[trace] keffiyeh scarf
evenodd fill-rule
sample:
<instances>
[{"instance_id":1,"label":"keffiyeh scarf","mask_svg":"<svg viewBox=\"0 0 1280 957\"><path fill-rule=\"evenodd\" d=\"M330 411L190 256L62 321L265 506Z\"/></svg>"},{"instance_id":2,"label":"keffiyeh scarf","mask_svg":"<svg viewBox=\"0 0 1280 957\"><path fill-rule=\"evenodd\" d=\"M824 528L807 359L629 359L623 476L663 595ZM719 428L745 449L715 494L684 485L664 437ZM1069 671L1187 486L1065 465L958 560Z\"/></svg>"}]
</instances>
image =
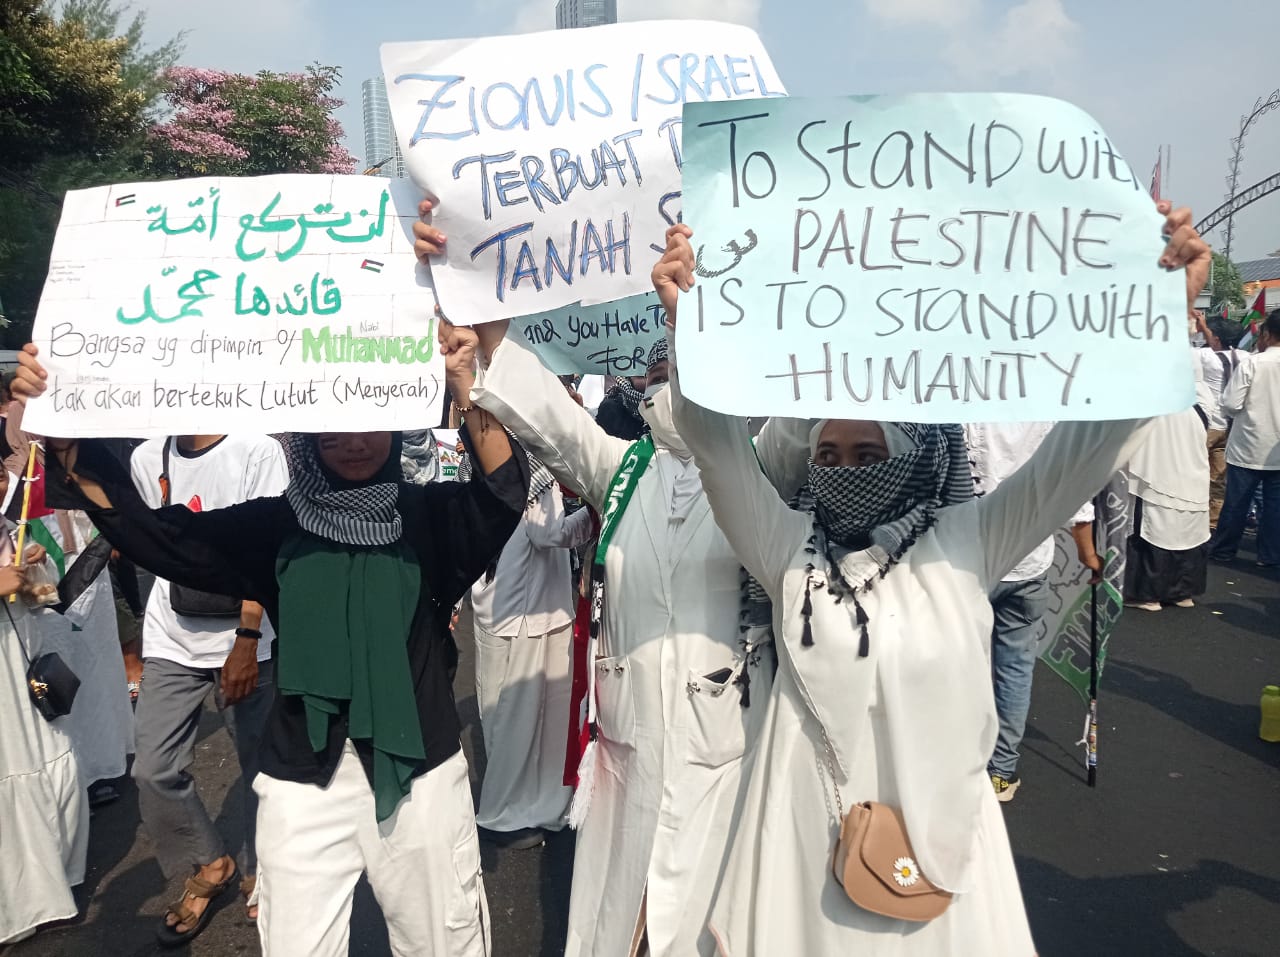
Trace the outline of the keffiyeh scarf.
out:
<instances>
[{"instance_id":1,"label":"keffiyeh scarf","mask_svg":"<svg viewBox=\"0 0 1280 957\"><path fill-rule=\"evenodd\" d=\"M894 561L934 522L937 508L962 502L972 497L972 479L962 431L960 427L895 423L883 426L892 449L906 443L909 450L902 451L883 462L863 467L823 467L810 463L808 485L801 491L803 509L811 511L830 541L850 550L867 537Z\"/></svg>"},{"instance_id":2,"label":"keffiyeh scarf","mask_svg":"<svg viewBox=\"0 0 1280 957\"><path fill-rule=\"evenodd\" d=\"M401 538L402 520L397 508L399 490L396 478L400 468L400 435L395 435L388 463L370 483L349 487L335 486L320 460L314 435L303 433L290 433L282 440L291 479L285 493L302 529L316 536L348 545L369 547L394 543Z\"/></svg>"},{"instance_id":3,"label":"keffiyeh scarf","mask_svg":"<svg viewBox=\"0 0 1280 957\"><path fill-rule=\"evenodd\" d=\"M821 467L810 462L808 483L791 499L791 508L814 515L815 532L806 549L815 561L824 561L830 573L830 590L837 600L851 600L862 635L859 654L869 654L868 619L859 602L858 593L871 588L875 577L883 578L915 541L935 523L937 509L966 501L973 496L973 482L961 426L887 423L882 425L892 457L886 461L865 467ZM742 626L761 627L772 623L772 604L761 583L744 572ZM848 583L840 571L840 558L864 546L868 539L877 553L879 572L868 581ZM813 644L809 621L811 598L807 587L801 614L805 620L802 644ZM813 431L813 448L826 423L822 421Z\"/></svg>"}]
</instances>

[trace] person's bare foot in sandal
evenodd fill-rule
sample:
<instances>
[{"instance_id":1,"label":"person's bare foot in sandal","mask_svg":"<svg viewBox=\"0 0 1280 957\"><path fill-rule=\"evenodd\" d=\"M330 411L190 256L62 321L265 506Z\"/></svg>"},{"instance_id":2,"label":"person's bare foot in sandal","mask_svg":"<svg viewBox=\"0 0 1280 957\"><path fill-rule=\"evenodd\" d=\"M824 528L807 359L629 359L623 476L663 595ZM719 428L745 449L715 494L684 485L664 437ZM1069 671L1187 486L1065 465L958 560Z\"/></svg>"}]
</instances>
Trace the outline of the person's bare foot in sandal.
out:
<instances>
[{"instance_id":1,"label":"person's bare foot in sandal","mask_svg":"<svg viewBox=\"0 0 1280 957\"><path fill-rule=\"evenodd\" d=\"M158 935L162 944L170 946L181 944L195 936L206 924L205 913L215 898L221 895L230 885L237 872L235 861L229 856L223 856L202 868L186 882L185 893L181 900L169 907Z\"/></svg>"},{"instance_id":2,"label":"person's bare foot in sandal","mask_svg":"<svg viewBox=\"0 0 1280 957\"><path fill-rule=\"evenodd\" d=\"M257 882L257 875L242 878L240 885L240 890L246 901L246 919L251 922L256 922L259 912Z\"/></svg>"}]
</instances>

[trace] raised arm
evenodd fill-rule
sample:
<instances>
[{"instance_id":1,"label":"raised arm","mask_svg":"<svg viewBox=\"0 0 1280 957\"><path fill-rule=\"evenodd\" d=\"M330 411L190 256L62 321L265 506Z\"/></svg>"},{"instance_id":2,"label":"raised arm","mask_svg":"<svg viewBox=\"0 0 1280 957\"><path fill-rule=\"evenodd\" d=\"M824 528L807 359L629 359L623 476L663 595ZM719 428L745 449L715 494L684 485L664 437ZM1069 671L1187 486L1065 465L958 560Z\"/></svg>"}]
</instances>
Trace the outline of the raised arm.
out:
<instances>
[{"instance_id":1,"label":"raised arm","mask_svg":"<svg viewBox=\"0 0 1280 957\"><path fill-rule=\"evenodd\" d=\"M226 508L197 513L182 504L153 510L142 500L124 465L98 440L67 444L50 440L51 450L46 461L46 501L51 507L84 510L107 540L134 563L159 576L183 586L270 604L276 592L274 564L289 509L283 497L263 498Z\"/></svg>"},{"instance_id":2,"label":"raised arm","mask_svg":"<svg viewBox=\"0 0 1280 957\"><path fill-rule=\"evenodd\" d=\"M470 397L475 406L494 414L560 481L581 494L588 503L599 509L630 443L607 435L587 412L573 400L558 379L540 361L518 332L509 331L505 322L479 326L482 352L490 359L487 368L482 367Z\"/></svg>"},{"instance_id":3,"label":"raised arm","mask_svg":"<svg viewBox=\"0 0 1280 957\"><path fill-rule=\"evenodd\" d=\"M420 559L428 563L428 577L438 604L446 608L454 605L481 575L492 560L499 555L519 522L529 492L528 458L517 448L501 465L486 475L477 468L468 483L449 482L401 486L401 507L407 536L413 536ZM475 453L471 426L465 424L459 434L470 455Z\"/></svg>"},{"instance_id":4,"label":"raised arm","mask_svg":"<svg viewBox=\"0 0 1280 957\"><path fill-rule=\"evenodd\" d=\"M989 494L978 500L979 527L985 559L985 582L988 586L1000 581L1022 559L1059 528L1071 522L1080 509L1082 499L1092 499L1122 467L1145 438L1145 419L1105 422L1070 422L1057 425L1027 462Z\"/></svg>"},{"instance_id":5,"label":"raised arm","mask_svg":"<svg viewBox=\"0 0 1280 957\"><path fill-rule=\"evenodd\" d=\"M586 543L592 537L593 529L590 510L581 509L571 515L566 513L562 494L556 485L547 488L525 511L528 538L533 546L544 549L559 548L575 548Z\"/></svg>"},{"instance_id":6,"label":"raised arm","mask_svg":"<svg viewBox=\"0 0 1280 957\"><path fill-rule=\"evenodd\" d=\"M1129 459L1147 433L1141 420L1126 420L1113 422L1063 423L1056 426L1029 461L1010 478L978 502L980 533L984 547L986 583L997 583L1024 555L1075 514L1082 500L1092 498ZM1191 224L1191 211L1185 207L1174 210L1167 200L1156 205L1166 218L1164 229L1167 244L1159 259L1161 268L1184 269L1188 315L1207 279L1212 253Z\"/></svg>"},{"instance_id":7,"label":"raised arm","mask_svg":"<svg viewBox=\"0 0 1280 957\"><path fill-rule=\"evenodd\" d=\"M562 483L582 494L588 503L599 507L629 444L606 435L583 408L573 401L557 378L540 363L518 333L505 342L508 324L507 320L477 326L483 362L473 391L451 391L463 409L471 405L498 418L534 456L541 460ZM419 205L420 221L413 224L415 253L420 261L429 265L430 257L445 251L446 235L425 221L434 206L429 199ZM441 329L454 329L441 314Z\"/></svg>"},{"instance_id":8,"label":"raised arm","mask_svg":"<svg viewBox=\"0 0 1280 957\"><path fill-rule=\"evenodd\" d=\"M769 591L780 581L793 555L809 534L810 519L788 507L762 471L745 420L708 410L686 399L681 392L673 329L668 329L673 414L677 430L691 451L701 473L703 487L717 522L742 564ZM692 234L688 227L676 226L667 231L667 253L653 270L653 282L671 323L675 321L678 289L688 290L693 280L693 254L687 238ZM766 439L770 459L775 450L795 450L792 443Z\"/></svg>"},{"instance_id":9,"label":"raised arm","mask_svg":"<svg viewBox=\"0 0 1280 957\"><path fill-rule=\"evenodd\" d=\"M769 419L756 438L755 445L756 456L765 475L783 500L789 502L807 480L807 467L810 456L809 435L817 420L775 417Z\"/></svg>"}]
</instances>

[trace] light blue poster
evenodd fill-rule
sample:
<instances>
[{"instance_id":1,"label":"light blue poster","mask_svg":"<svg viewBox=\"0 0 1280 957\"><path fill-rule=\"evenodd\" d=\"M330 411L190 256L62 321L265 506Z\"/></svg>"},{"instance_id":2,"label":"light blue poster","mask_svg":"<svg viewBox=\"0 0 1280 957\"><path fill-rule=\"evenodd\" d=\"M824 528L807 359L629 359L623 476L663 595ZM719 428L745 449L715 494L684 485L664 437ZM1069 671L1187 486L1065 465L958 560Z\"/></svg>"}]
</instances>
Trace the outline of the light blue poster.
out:
<instances>
[{"instance_id":1,"label":"light blue poster","mask_svg":"<svg viewBox=\"0 0 1280 957\"><path fill-rule=\"evenodd\" d=\"M1163 219L1132 170L1092 118L1067 102L1025 95L924 94L892 97L797 98L690 104L684 106L684 222L693 228L697 284L681 298L677 336L682 386L690 397L709 408L745 415L898 419L907 421L1092 420L1149 416L1185 409L1194 402L1183 273L1160 268Z\"/></svg>"},{"instance_id":2,"label":"light blue poster","mask_svg":"<svg viewBox=\"0 0 1280 957\"><path fill-rule=\"evenodd\" d=\"M664 334L666 318L655 293L649 292L613 302L590 305L579 304L513 319L511 323L519 328L547 367L556 374L584 373L617 376L641 376L645 374L648 354L656 340Z\"/></svg>"}]
</instances>

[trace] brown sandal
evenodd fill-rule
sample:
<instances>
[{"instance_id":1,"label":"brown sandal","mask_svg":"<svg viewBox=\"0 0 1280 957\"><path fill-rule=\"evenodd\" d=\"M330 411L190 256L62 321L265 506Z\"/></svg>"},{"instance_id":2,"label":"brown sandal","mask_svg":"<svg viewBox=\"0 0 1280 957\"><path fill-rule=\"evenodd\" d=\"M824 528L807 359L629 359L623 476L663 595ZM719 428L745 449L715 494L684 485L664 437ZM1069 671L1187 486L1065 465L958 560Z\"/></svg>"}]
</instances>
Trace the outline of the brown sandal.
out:
<instances>
[{"instance_id":1,"label":"brown sandal","mask_svg":"<svg viewBox=\"0 0 1280 957\"><path fill-rule=\"evenodd\" d=\"M232 874L221 883L215 884L194 875L186 879L184 896L169 906L166 914L156 932L157 941L163 947L170 948L184 945L200 934L207 925L214 912L213 901L231 887L239 873L233 870ZM200 899L210 901L197 917L186 902L190 900ZM166 920L169 913L178 919L172 926ZM180 932L174 928L184 924L188 926L188 930Z\"/></svg>"}]
</instances>

